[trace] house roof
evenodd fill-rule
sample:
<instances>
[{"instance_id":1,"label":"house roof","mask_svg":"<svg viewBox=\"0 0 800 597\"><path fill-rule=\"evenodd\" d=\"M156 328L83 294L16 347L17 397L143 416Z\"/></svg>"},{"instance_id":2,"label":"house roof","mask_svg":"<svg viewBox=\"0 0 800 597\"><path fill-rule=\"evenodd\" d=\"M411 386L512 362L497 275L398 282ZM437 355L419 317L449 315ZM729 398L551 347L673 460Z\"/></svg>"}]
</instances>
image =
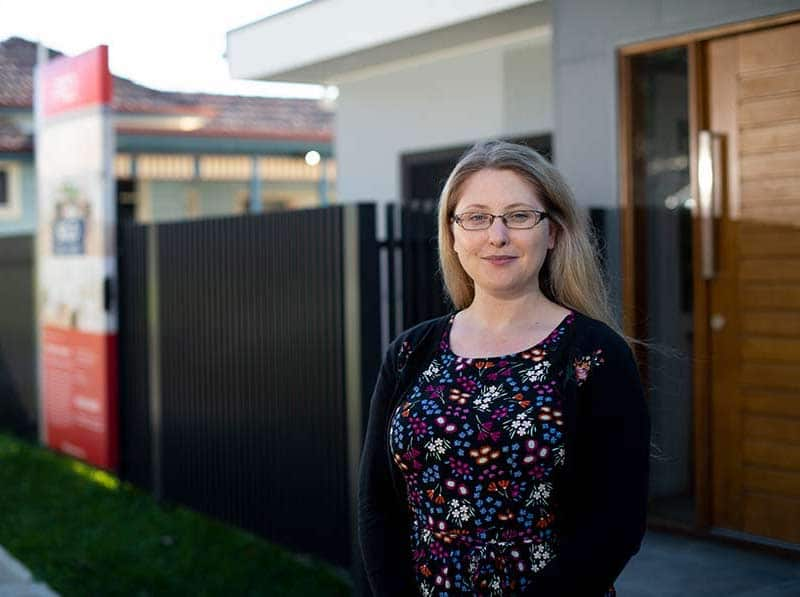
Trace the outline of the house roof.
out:
<instances>
[{"instance_id":1,"label":"house roof","mask_svg":"<svg viewBox=\"0 0 800 597\"><path fill-rule=\"evenodd\" d=\"M127 135L158 135L200 137L217 137L272 140L304 140L328 143L332 140L332 113L315 100L234 96L203 93L166 92L152 89L125 78L113 76L113 108L118 117L117 131ZM0 42L0 151L25 151L31 148L30 136L20 129L11 118L3 118L2 108L32 110L33 98L33 73L36 62L37 45L20 37L12 37ZM197 123L189 130L185 130L166 117L195 117ZM143 118L137 122L137 117L164 117L163 122L154 127L152 118ZM63 56L60 52L48 50L51 58Z\"/></svg>"}]
</instances>

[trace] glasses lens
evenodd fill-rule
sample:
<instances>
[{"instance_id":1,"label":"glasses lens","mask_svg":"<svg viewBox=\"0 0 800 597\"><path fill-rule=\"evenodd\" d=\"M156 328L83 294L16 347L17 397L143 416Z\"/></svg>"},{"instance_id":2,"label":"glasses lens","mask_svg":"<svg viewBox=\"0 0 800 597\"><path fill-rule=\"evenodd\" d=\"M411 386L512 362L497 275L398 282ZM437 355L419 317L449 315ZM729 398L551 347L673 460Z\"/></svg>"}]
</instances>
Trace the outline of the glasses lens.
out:
<instances>
[{"instance_id":1,"label":"glasses lens","mask_svg":"<svg viewBox=\"0 0 800 597\"><path fill-rule=\"evenodd\" d=\"M465 229L470 230L478 230L488 228L491 224L492 218L490 214L475 212L469 212L460 216L460 222Z\"/></svg>"},{"instance_id":2,"label":"glasses lens","mask_svg":"<svg viewBox=\"0 0 800 597\"><path fill-rule=\"evenodd\" d=\"M508 227L513 228L529 228L534 226L537 221L537 216L536 212L525 210L527 211L519 211L511 212L505 215L505 220Z\"/></svg>"}]
</instances>

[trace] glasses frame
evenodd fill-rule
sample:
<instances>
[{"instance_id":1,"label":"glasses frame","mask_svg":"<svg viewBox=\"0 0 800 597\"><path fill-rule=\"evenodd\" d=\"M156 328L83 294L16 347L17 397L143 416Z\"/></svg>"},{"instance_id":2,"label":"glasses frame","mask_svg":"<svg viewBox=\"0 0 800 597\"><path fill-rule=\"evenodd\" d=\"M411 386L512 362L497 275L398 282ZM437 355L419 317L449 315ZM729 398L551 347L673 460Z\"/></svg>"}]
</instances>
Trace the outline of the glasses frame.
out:
<instances>
[{"instance_id":1,"label":"glasses frame","mask_svg":"<svg viewBox=\"0 0 800 597\"><path fill-rule=\"evenodd\" d=\"M510 230L528 230L534 228L550 215L545 211L533 209L518 209L500 214L492 214L487 212L475 211L462 212L461 214L452 214L451 221L457 224L465 231L481 231L488 230L493 224L496 218L500 218L506 228ZM534 223L529 226L509 226L507 218L510 214L522 212L534 213L536 216ZM477 228L466 228L462 220L466 214L478 214L490 216L489 223L485 227Z\"/></svg>"}]
</instances>

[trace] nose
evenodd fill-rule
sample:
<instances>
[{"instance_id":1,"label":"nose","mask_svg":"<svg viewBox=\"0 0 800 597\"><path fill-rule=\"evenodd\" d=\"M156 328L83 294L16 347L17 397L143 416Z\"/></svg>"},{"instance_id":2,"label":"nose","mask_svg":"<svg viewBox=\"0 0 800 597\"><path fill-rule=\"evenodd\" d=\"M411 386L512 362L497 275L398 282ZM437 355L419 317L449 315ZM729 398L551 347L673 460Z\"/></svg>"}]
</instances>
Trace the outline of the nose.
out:
<instances>
[{"instance_id":1,"label":"nose","mask_svg":"<svg viewBox=\"0 0 800 597\"><path fill-rule=\"evenodd\" d=\"M503 246L508 243L508 229L503 221L500 217L496 217L492 223L488 230L489 238L490 243L496 246Z\"/></svg>"}]
</instances>

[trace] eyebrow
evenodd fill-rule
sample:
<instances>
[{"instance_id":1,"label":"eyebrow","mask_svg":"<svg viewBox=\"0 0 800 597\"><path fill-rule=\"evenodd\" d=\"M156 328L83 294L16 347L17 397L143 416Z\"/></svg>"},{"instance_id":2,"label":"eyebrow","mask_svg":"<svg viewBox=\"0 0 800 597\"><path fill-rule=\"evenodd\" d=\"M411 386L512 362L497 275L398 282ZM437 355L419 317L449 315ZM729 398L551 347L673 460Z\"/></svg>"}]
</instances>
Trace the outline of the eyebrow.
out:
<instances>
[{"instance_id":1,"label":"eyebrow","mask_svg":"<svg viewBox=\"0 0 800 597\"><path fill-rule=\"evenodd\" d=\"M508 211L516 209L521 208L532 210L537 210L538 208L526 203L518 202L507 206L504 209ZM471 203L463 208L464 211L477 209L488 210L488 206L481 204L475 203Z\"/></svg>"}]
</instances>

